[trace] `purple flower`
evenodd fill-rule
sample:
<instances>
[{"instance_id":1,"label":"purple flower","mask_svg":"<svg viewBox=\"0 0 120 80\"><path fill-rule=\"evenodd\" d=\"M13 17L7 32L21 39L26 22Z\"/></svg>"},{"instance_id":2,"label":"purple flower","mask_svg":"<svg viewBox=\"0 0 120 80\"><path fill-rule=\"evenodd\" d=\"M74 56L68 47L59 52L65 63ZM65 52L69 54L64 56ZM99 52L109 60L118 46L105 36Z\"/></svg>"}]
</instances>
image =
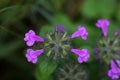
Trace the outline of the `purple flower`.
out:
<instances>
[{"instance_id":1,"label":"purple flower","mask_svg":"<svg viewBox=\"0 0 120 80\"><path fill-rule=\"evenodd\" d=\"M29 46L32 46L36 40L37 41L44 42L44 39L37 35L35 33L33 30L29 30L29 32L25 34L24 42L25 41L27 42L25 43Z\"/></svg>"},{"instance_id":2,"label":"purple flower","mask_svg":"<svg viewBox=\"0 0 120 80\"><path fill-rule=\"evenodd\" d=\"M83 26L78 26L78 30L71 35L71 38L82 37L83 40L86 40L88 35L88 32L87 32L85 27Z\"/></svg>"},{"instance_id":3,"label":"purple flower","mask_svg":"<svg viewBox=\"0 0 120 80\"><path fill-rule=\"evenodd\" d=\"M120 60L116 60L117 63L120 68Z\"/></svg>"},{"instance_id":4,"label":"purple flower","mask_svg":"<svg viewBox=\"0 0 120 80\"><path fill-rule=\"evenodd\" d=\"M96 24L97 27L102 29L102 31L105 37L107 36L108 28L109 24L110 24L108 20L106 19L99 19Z\"/></svg>"},{"instance_id":5,"label":"purple flower","mask_svg":"<svg viewBox=\"0 0 120 80\"><path fill-rule=\"evenodd\" d=\"M63 33L65 29L63 26L58 24L59 25L55 25L55 30L61 32L59 33Z\"/></svg>"},{"instance_id":6,"label":"purple flower","mask_svg":"<svg viewBox=\"0 0 120 80\"><path fill-rule=\"evenodd\" d=\"M87 49L81 49L83 50L75 49L71 49L71 53L72 52L78 55L78 62L80 63L87 62L89 57L90 57L90 56Z\"/></svg>"},{"instance_id":7,"label":"purple flower","mask_svg":"<svg viewBox=\"0 0 120 80\"><path fill-rule=\"evenodd\" d=\"M108 76L112 78L113 79L118 79L120 75L120 68L118 68L116 64L115 64L113 60L111 60L110 65L111 63L111 68L108 72Z\"/></svg>"},{"instance_id":8,"label":"purple flower","mask_svg":"<svg viewBox=\"0 0 120 80\"><path fill-rule=\"evenodd\" d=\"M44 49L36 50L35 51L31 49L27 49L27 52L26 57L28 61L29 62L36 63L37 62L37 58L40 54L44 52Z\"/></svg>"},{"instance_id":9,"label":"purple flower","mask_svg":"<svg viewBox=\"0 0 120 80\"><path fill-rule=\"evenodd\" d=\"M116 36L120 34L120 30L118 29L116 29L114 35Z\"/></svg>"}]
</instances>

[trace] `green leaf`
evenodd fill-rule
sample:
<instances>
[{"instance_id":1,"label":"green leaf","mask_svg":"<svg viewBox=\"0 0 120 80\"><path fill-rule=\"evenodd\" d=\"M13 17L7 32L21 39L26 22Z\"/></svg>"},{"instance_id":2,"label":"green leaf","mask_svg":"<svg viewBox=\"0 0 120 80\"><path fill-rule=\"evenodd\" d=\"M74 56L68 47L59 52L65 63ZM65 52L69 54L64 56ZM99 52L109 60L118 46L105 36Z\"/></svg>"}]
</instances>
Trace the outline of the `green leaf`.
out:
<instances>
[{"instance_id":1,"label":"green leaf","mask_svg":"<svg viewBox=\"0 0 120 80\"><path fill-rule=\"evenodd\" d=\"M36 76L37 80L51 80L52 76L51 75L51 73L52 75L55 70L57 66L58 65L49 59L50 58L44 59L47 58L42 56L39 58L41 58L38 64L38 66L36 72Z\"/></svg>"},{"instance_id":2,"label":"green leaf","mask_svg":"<svg viewBox=\"0 0 120 80\"><path fill-rule=\"evenodd\" d=\"M120 21L120 2L119 2L117 7L117 11L116 16L117 20Z\"/></svg>"},{"instance_id":3,"label":"green leaf","mask_svg":"<svg viewBox=\"0 0 120 80\"><path fill-rule=\"evenodd\" d=\"M112 15L116 7L116 1L114 0L84 0L84 2L82 8L82 13L84 17L97 18L95 17L99 18L97 17L102 18L110 18Z\"/></svg>"}]
</instances>

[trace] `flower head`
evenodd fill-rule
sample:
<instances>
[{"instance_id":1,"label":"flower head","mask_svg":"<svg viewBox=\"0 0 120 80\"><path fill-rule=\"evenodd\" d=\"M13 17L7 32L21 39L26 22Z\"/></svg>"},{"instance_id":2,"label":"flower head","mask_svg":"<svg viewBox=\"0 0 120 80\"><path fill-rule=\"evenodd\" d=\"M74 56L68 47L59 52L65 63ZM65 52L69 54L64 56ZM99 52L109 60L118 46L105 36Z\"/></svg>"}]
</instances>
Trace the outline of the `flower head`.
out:
<instances>
[{"instance_id":1,"label":"flower head","mask_svg":"<svg viewBox=\"0 0 120 80\"><path fill-rule=\"evenodd\" d=\"M105 37L107 36L108 28L109 24L110 24L108 20L106 19L99 19L96 24L97 27L102 29L102 31Z\"/></svg>"},{"instance_id":2,"label":"flower head","mask_svg":"<svg viewBox=\"0 0 120 80\"><path fill-rule=\"evenodd\" d=\"M118 68L116 64L115 64L113 60L111 60L111 64L110 62L111 66L111 68L108 72L108 76L112 78L113 79L118 79L120 75L120 68Z\"/></svg>"},{"instance_id":3,"label":"flower head","mask_svg":"<svg viewBox=\"0 0 120 80\"><path fill-rule=\"evenodd\" d=\"M78 30L71 35L71 38L82 37L83 40L86 40L88 35L88 32L87 32L85 27L83 26L78 26Z\"/></svg>"},{"instance_id":4,"label":"flower head","mask_svg":"<svg viewBox=\"0 0 120 80\"><path fill-rule=\"evenodd\" d=\"M35 33L33 30L29 30L28 33L25 34L25 36L24 40L25 40L27 45L30 46L32 46L35 42L36 41L35 49L36 48L39 50L33 51L32 49L28 49L27 52L26 57L29 63L30 62L35 63L37 62L37 58L42 52L43 54L44 49L46 52L46 56L47 56L55 60L55 61L59 61L62 58L66 58L68 54L68 51L72 50L71 49L71 39L76 37L80 37L78 36L82 37L82 39L86 40L88 35L88 32L87 32L85 27L81 26L83 27L79 26L77 31L74 33L73 33L71 37L68 34L68 33L62 25L56 25L53 33L52 31L47 33L45 37L45 42L44 39L37 35ZM83 49L78 52L81 52L77 55L79 56L78 59L79 63L86 62L90 56L88 53L87 49Z\"/></svg>"},{"instance_id":5,"label":"flower head","mask_svg":"<svg viewBox=\"0 0 120 80\"><path fill-rule=\"evenodd\" d=\"M83 50L75 49L71 49L71 53L72 52L78 55L78 62L80 63L87 62L90 56L87 49L81 49Z\"/></svg>"},{"instance_id":6,"label":"flower head","mask_svg":"<svg viewBox=\"0 0 120 80\"><path fill-rule=\"evenodd\" d=\"M27 42L25 43L29 46L32 46L35 42L36 41L40 42L44 42L44 39L37 35L35 33L33 30L29 30L28 33L25 34L24 42L25 41Z\"/></svg>"},{"instance_id":7,"label":"flower head","mask_svg":"<svg viewBox=\"0 0 120 80\"><path fill-rule=\"evenodd\" d=\"M27 51L26 57L28 61L29 62L36 63L37 62L37 58L40 54L44 52L44 50L43 49L37 50L33 51L35 50L29 49Z\"/></svg>"}]
</instances>

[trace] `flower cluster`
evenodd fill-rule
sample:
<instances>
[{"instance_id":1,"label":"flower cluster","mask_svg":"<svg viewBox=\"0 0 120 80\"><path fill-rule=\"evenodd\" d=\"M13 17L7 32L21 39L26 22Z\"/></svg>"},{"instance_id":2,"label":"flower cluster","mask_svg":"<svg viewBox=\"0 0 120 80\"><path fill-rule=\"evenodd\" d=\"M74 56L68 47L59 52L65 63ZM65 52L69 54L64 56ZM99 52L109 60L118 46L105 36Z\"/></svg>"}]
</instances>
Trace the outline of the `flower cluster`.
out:
<instances>
[{"instance_id":1,"label":"flower cluster","mask_svg":"<svg viewBox=\"0 0 120 80\"><path fill-rule=\"evenodd\" d=\"M98 40L98 42L97 47L93 50L96 52L94 52L96 57L99 57L99 59L103 60L108 66L110 63L111 67L111 68L108 72L108 76L112 78L114 80L114 79L118 79L120 75L120 63L119 59L120 61L120 57L119 54L120 56L119 50L120 52L119 48L120 50L120 30L116 29L116 32L115 30L114 35L109 37L107 33L108 33L108 27L110 24L110 22L106 19L101 19L97 21L96 25L97 27L102 29L103 36Z\"/></svg>"},{"instance_id":2,"label":"flower cluster","mask_svg":"<svg viewBox=\"0 0 120 80\"><path fill-rule=\"evenodd\" d=\"M24 41L26 42L27 46L33 46L36 42L38 45L37 44L38 48L37 50L28 49L27 52L26 57L28 61L29 62L36 63L37 61L38 56L44 52L44 51L48 53L46 53L47 56L52 58L56 60L61 59L59 58L64 58L68 53L68 51L70 51L76 54L77 56L78 54L78 62L80 63L87 62L90 56L87 49L86 48L81 50L79 49L75 49L71 47L71 42L70 42L73 38L80 37L84 40L86 40L88 35L88 33L85 27L83 26L78 26L78 30L71 35L69 35L71 36L67 35L67 33L65 29L62 25L56 25L54 31L55 32L49 32L47 33L45 38L44 39L41 37L35 34L36 33L32 30L29 30L25 35ZM39 46L39 43L43 43L41 44ZM42 48L41 46L42 44Z\"/></svg>"},{"instance_id":3,"label":"flower cluster","mask_svg":"<svg viewBox=\"0 0 120 80\"><path fill-rule=\"evenodd\" d=\"M34 46L32 45L36 42L44 42L44 39L37 35L35 33L33 30L29 30L29 32L25 34L24 42L25 40L28 47L29 46ZM40 54L44 52L44 49L35 50L35 51L31 49L28 49L27 52L26 57L28 61L29 62L36 63L37 62L37 58Z\"/></svg>"}]
</instances>

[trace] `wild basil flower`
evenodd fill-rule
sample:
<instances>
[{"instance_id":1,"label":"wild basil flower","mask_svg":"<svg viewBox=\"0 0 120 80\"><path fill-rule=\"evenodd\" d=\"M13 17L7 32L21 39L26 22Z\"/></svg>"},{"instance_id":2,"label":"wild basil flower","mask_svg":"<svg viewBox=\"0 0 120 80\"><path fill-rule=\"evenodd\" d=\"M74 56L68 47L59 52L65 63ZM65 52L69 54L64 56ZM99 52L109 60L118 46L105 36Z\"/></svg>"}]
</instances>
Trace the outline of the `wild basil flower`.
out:
<instances>
[{"instance_id":1,"label":"wild basil flower","mask_svg":"<svg viewBox=\"0 0 120 80\"><path fill-rule=\"evenodd\" d=\"M103 37L105 36L101 37L100 38L98 41L96 49L98 50L97 53L98 51L98 56L108 64L109 64L110 60L111 59L115 59L113 60L120 59L120 49L119 51L120 47L120 33L119 35L118 31L116 33L116 30L114 34L112 34L114 35L109 37L109 34L108 37Z\"/></svg>"},{"instance_id":2,"label":"wild basil flower","mask_svg":"<svg viewBox=\"0 0 120 80\"><path fill-rule=\"evenodd\" d=\"M113 79L118 79L120 75L120 67L119 67L115 64L113 60L110 61L111 68L108 72L108 76L112 78Z\"/></svg>"},{"instance_id":3,"label":"wild basil flower","mask_svg":"<svg viewBox=\"0 0 120 80\"><path fill-rule=\"evenodd\" d=\"M50 32L50 31L46 33L46 35L44 39L37 35L34 34L36 33L32 30L31 30L27 33L26 34L24 40L31 43L33 45L36 40L36 44L38 45L34 46L38 49L37 50L43 49L46 53L45 54L49 57L55 60L56 61L57 61L62 58L65 58L68 54L70 50L71 52L72 47L71 49L71 42L72 38L77 37L82 37L83 40L86 40L88 35L88 32L87 32L85 27L80 27L79 25L78 29L78 33L77 34L75 33L72 34L73 37L71 37L62 25L56 25L54 29L54 32ZM82 49L81 51L80 49L79 57L78 59L79 63L86 62L88 59L90 55L89 54L87 50L88 49ZM35 58L35 62L36 60L38 58Z\"/></svg>"},{"instance_id":4,"label":"wild basil flower","mask_svg":"<svg viewBox=\"0 0 120 80\"><path fill-rule=\"evenodd\" d=\"M106 19L99 19L96 24L97 27L102 29L102 31L105 37L107 36L108 28L109 24L110 24L108 20Z\"/></svg>"},{"instance_id":5,"label":"wild basil flower","mask_svg":"<svg viewBox=\"0 0 120 80\"><path fill-rule=\"evenodd\" d=\"M28 33L25 34L24 42L25 41L27 42L25 43L29 46L31 46L36 42L34 41L40 42L44 42L44 39L37 35L35 33L33 30L29 30Z\"/></svg>"},{"instance_id":6,"label":"wild basil flower","mask_svg":"<svg viewBox=\"0 0 120 80\"><path fill-rule=\"evenodd\" d=\"M88 35L88 32L87 32L85 27L83 26L78 26L78 30L71 35L71 38L81 37L83 40L86 40Z\"/></svg>"},{"instance_id":7,"label":"wild basil flower","mask_svg":"<svg viewBox=\"0 0 120 80\"><path fill-rule=\"evenodd\" d=\"M78 55L78 62L80 63L87 62L90 56L87 49L81 49L83 50L75 49L71 49L71 53L72 52Z\"/></svg>"},{"instance_id":8,"label":"wild basil flower","mask_svg":"<svg viewBox=\"0 0 120 80\"><path fill-rule=\"evenodd\" d=\"M38 59L38 56L44 52L44 49L36 50L35 51L31 49L27 49L27 52L26 57L28 61L29 62L36 63Z\"/></svg>"},{"instance_id":9,"label":"wild basil flower","mask_svg":"<svg viewBox=\"0 0 120 80\"><path fill-rule=\"evenodd\" d=\"M96 46L97 52L98 53L94 52L94 53L98 55L94 55L98 57L96 58L98 58L106 63L106 65L107 65L111 64L111 68L108 72L108 76L112 78L112 79L115 78L119 78L118 72L120 75L118 67L116 69L116 65L113 61L114 59L117 63L118 61L116 60L120 60L120 36L119 31L117 28L112 36L109 36L109 34L107 34L108 30L109 23L110 24L108 20L104 19L101 19L97 21L96 26L103 29L102 30L102 31L104 35L102 37L101 35L98 41ZM117 69L118 71L115 70Z\"/></svg>"}]
</instances>

